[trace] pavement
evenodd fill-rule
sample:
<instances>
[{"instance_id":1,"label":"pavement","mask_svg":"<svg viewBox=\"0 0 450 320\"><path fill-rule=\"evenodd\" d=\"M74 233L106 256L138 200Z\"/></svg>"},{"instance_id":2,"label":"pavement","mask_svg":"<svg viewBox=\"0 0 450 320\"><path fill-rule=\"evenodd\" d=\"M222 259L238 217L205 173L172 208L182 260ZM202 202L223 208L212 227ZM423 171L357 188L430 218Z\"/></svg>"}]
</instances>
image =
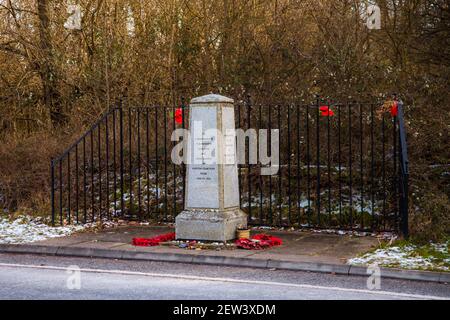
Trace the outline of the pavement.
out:
<instances>
[{"instance_id":1,"label":"pavement","mask_svg":"<svg viewBox=\"0 0 450 320\"><path fill-rule=\"evenodd\" d=\"M123 226L117 228L94 232L87 232L77 233L67 237L55 238L23 245L16 245L0 244L0 252L7 253L38 254L72 257L87 257L185 263L242 267L290 270L320 272L336 274L367 276L367 268L347 265L346 260L372 248L378 244L378 239L369 236L365 237L295 231L263 231L283 239L283 245L264 250L190 250L174 247L163 246L145 247L138 247L131 244L133 237L143 237L147 238L174 231L170 226ZM381 268L381 276L387 278L450 283L450 273L440 272L414 271L385 268ZM263 232L256 230L252 234Z\"/></svg>"},{"instance_id":2,"label":"pavement","mask_svg":"<svg viewBox=\"0 0 450 320\"><path fill-rule=\"evenodd\" d=\"M87 299L132 299L161 300L170 299L195 300L199 299L206 300L254 300L265 306L264 300L286 300L291 299L376 300L380 299L397 300L450 299L450 286L444 284L381 278L379 288L368 288L367 283L368 277L351 277L344 275L298 271L234 267L214 265L201 265L138 260L138 261L109 259L18 254L0 254L0 299L68 299L72 300Z\"/></svg>"}]
</instances>

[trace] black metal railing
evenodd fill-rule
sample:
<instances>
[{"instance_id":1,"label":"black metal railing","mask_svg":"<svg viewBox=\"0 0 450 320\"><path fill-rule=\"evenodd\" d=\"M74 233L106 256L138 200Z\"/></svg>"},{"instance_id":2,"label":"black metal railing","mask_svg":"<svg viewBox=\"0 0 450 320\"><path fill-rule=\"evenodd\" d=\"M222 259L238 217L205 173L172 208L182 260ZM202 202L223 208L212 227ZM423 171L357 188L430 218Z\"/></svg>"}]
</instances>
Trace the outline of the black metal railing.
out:
<instances>
[{"instance_id":1,"label":"black metal railing","mask_svg":"<svg viewBox=\"0 0 450 320\"><path fill-rule=\"evenodd\" d=\"M51 194L52 222L61 224L93 222L97 220L116 218L143 219L153 218L165 221L173 221L173 213L184 207L184 166L175 166L170 160L171 131L177 127L184 127L188 111L182 103L183 122L177 125L173 116L176 107L114 107L104 114L85 134L58 157L51 161Z\"/></svg>"},{"instance_id":2,"label":"black metal railing","mask_svg":"<svg viewBox=\"0 0 450 320\"><path fill-rule=\"evenodd\" d=\"M288 226L318 228L333 228L370 231L400 230L407 235L407 221L408 181L406 140L403 119L402 102L398 103L398 116L380 111L380 103L365 103L359 102L339 103L318 99L314 103L301 105L287 104L272 105L252 103L249 98L235 105L236 128L279 129L280 135L279 153L280 165L277 174L268 176L261 175L262 164L249 164L249 145L246 143L246 163L238 166L241 208L248 213L249 223L255 225ZM54 223L82 223L114 218L166 221L174 221L175 216L184 209L185 166L173 164L170 156L174 142L170 139L173 128L188 128L187 118L189 110L182 101L179 106L123 107L112 108L74 144L51 162L52 217ZM175 113L179 107L182 112L182 121L176 120Z\"/></svg>"},{"instance_id":3,"label":"black metal railing","mask_svg":"<svg viewBox=\"0 0 450 320\"><path fill-rule=\"evenodd\" d=\"M241 199L241 207L248 212L250 224L326 228L334 228L369 231L374 230L397 230L400 222L398 196L398 130L397 117L390 117L385 113L377 114L380 104L354 102L342 104L319 100L315 104L303 105L249 105L237 106L237 126L242 128L255 127L280 130L280 169L275 176L263 176L259 174L262 165L243 165L239 166ZM321 107L330 111L322 112Z\"/></svg>"}]
</instances>

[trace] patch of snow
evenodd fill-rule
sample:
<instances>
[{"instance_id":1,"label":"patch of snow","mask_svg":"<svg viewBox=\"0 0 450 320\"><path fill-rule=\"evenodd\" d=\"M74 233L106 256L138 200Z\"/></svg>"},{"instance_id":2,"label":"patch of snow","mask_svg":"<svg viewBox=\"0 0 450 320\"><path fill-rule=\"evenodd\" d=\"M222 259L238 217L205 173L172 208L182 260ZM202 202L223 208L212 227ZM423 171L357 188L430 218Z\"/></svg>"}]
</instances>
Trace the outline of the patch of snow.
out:
<instances>
[{"instance_id":1,"label":"patch of snow","mask_svg":"<svg viewBox=\"0 0 450 320\"><path fill-rule=\"evenodd\" d=\"M5 244L16 244L27 243L44 240L50 238L62 237L67 236L75 232L82 231L89 226L83 225L72 225L60 227L52 227L44 223L42 219L38 218L34 219L28 216L21 216L12 221L4 217L0 217L0 243Z\"/></svg>"},{"instance_id":2,"label":"patch of snow","mask_svg":"<svg viewBox=\"0 0 450 320\"><path fill-rule=\"evenodd\" d=\"M445 271L450 271L450 268L441 263L437 263L435 258L431 256L429 257L424 257L417 254L418 247L414 245L401 246L403 247L395 246L386 248L378 249L373 252L367 253L360 257L351 258L347 260L347 264L354 265L359 265L366 266L375 263L381 266L399 267L405 269L435 269ZM439 244L430 244L435 250L448 255L448 251L449 243L443 243ZM443 260L447 265L450 261L450 257Z\"/></svg>"}]
</instances>

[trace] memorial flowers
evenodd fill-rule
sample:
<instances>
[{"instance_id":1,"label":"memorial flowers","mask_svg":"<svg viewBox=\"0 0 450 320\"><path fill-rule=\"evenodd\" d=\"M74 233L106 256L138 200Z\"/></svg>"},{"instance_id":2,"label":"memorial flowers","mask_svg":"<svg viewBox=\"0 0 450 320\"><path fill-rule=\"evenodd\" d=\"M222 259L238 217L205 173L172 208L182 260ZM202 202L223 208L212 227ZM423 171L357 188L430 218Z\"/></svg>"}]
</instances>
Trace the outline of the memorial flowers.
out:
<instances>
[{"instance_id":1,"label":"memorial flowers","mask_svg":"<svg viewBox=\"0 0 450 320\"><path fill-rule=\"evenodd\" d=\"M320 106L321 116L323 116L327 117L332 116L334 115L334 111L328 106Z\"/></svg>"}]
</instances>

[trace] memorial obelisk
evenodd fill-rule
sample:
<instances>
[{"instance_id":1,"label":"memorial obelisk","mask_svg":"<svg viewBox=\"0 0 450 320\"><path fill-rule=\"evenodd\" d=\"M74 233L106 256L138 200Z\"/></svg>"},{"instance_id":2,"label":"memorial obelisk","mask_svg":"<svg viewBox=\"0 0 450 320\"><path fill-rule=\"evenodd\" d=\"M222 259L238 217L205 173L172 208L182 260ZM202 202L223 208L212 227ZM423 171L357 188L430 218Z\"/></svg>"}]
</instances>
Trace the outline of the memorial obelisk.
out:
<instances>
[{"instance_id":1,"label":"memorial obelisk","mask_svg":"<svg viewBox=\"0 0 450 320\"><path fill-rule=\"evenodd\" d=\"M237 227L247 227L247 216L239 207L239 194L235 131L234 103L232 99L217 94L210 94L190 100L189 125L190 132L187 143L186 158L187 162L185 204L185 208L176 218L176 239L220 241L235 239Z\"/></svg>"}]
</instances>

